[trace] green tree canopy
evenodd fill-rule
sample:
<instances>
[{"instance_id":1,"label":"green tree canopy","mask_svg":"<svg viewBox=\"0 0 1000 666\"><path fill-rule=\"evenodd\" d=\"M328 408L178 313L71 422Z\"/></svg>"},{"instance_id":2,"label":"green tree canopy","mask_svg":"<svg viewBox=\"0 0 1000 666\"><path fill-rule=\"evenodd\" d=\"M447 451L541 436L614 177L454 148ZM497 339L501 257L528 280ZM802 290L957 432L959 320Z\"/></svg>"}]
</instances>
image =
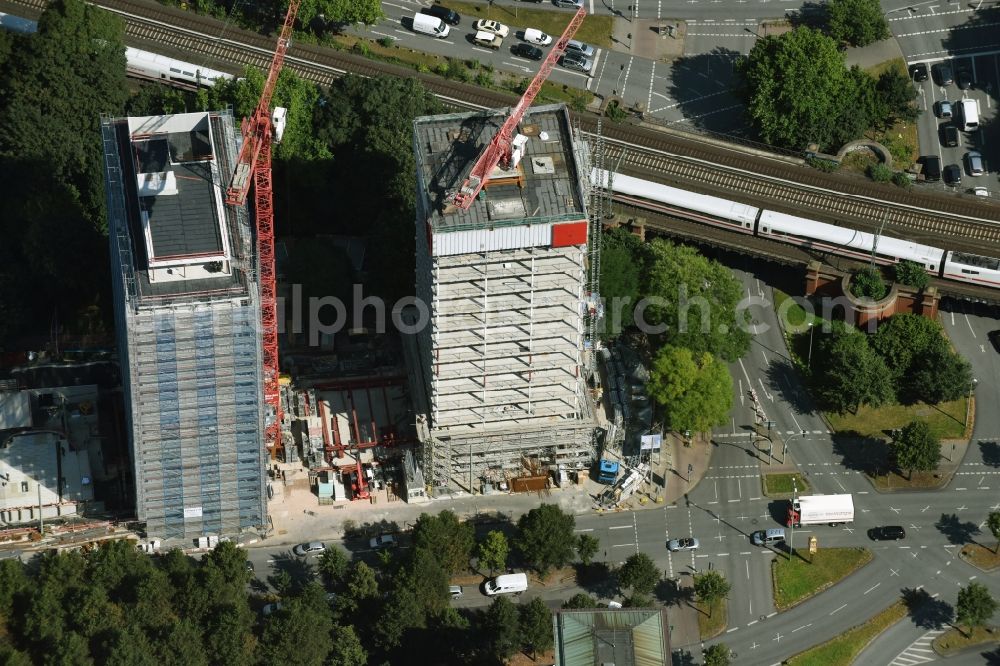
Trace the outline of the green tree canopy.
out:
<instances>
[{"instance_id":1,"label":"green tree canopy","mask_svg":"<svg viewBox=\"0 0 1000 666\"><path fill-rule=\"evenodd\" d=\"M340 585L344 580L350 565L350 561L347 554L344 549L336 545L329 544L319 558L317 563L319 571L327 585L333 587Z\"/></svg>"},{"instance_id":2,"label":"green tree canopy","mask_svg":"<svg viewBox=\"0 0 1000 666\"><path fill-rule=\"evenodd\" d=\"M893 316L879 325L871 339L871 345L892 372L895 381L901 379L910 369L914 360L933 348L946 346L941 325L932 319L908 313L901 313Z\"/></svg>"},{"instance_id":3,"label":"green tree canopy","mask_svg":"<svg viewBox=\"0 0 1000 666\"><path fill-rule=\"evenodd\" d=\"M732 586L718 570L710 570L704 573L694 576L694 589L695 593L700 600L709 606L711 615L717 603L728 596Z\"/></svg>"},{"instance_id":4,"label":"green tree canopy","mask_svg":"<svg viewBox=\"0 0 1000 666\"><path fill-rule=\"evenodd\" d=\"M969 392L973 380L971 364L959 355L942 344L933 346L916 359L909 372L903 379L903 389L900 397L906 402L914 402L918 400L932 404L956 400L963 397Z\"/></svg>"},{"instance_id":5,"label":"green tree canopy","mask_svg":"<svg viewBox=\"0 0 1000 666\"><path fill-rule=\"evenodd\" d=\"M708 647L703 651L704 661L704 666L730 666L731 662L730 657L730 649L724 644L718 643Z\"/></svg>"},{"instance_id":6,"label":"green tree canopy","mask_svg":"<svg viewBox=\"0 0 1000 666\"><path fill-rule=\"evenodd\" d=\"M638 237L622 228L615 228L604 232L602 237L601 258L600 293L605 303L604 329L606 337L613 338L634 324L634 312L643 290L642 279L646 249Z\"/></svg>"},{"instance_id":7,"label":"green tree canopy","mask_svg":"<svg viewBox=\"0 0 1000 666\"><path fill-rule=\"evenodd\" d=\"M901 469L909 470L911 476L913 470L924 471L932 471L937 469L940 458L940 441L933 435L927 422L914 420L902 428L899 434L893 441L891 446L893 455L897 465Z\"/></svg>"},{"instance_id":8,"label":"green tree canopy","mask_svg":"<svg viewBox=\"0 0 1000 666\"><path fill-rule=\"evenodd\" d=\"M929 281L929 277L925 269L919 263L909 260L902 260L893 266L894 276L895 280L900 283L914 288L919 290L927 286ZM907 79L906 83L908 90L915 90Z\"/></svg>"},{"instance_id":9,"label":"green tree canopy","mask_svg":"<svg viewBox=\"0 0 1000 666\"><path fill-rule=\"evenodd\" d=\"M662 408L665 425L676 431L690 430L698 432L708 431L713 426L725 423L732 404L732 380L725 365L707 351L697 355L685 347L663 346L654 358L647 387L649 394Z\"/></svg>"},{"instance_id":10,"label":"green tree canopy","mask_svg":"<svg viewBox=\"0 0 1000 666\"><path fill-rule=\"evenodd\" d=\"M908 121L915 121L920 111L915 102L918 92L905 69L901 67L891 67L880 74L876 84L876 89L884 105L884 125L889 126L899 120ZM920 268L925 286L927 279L926 271ZM918 283L902 282L918 288L923 288Z\"/></svg>"},{"instance_id":11,"label":"green tree canopy","mask_svg":"<svg viewBox=\"0 0 1000 666\"><path fill-rule=\"evenodd\" d=\"M436 515L422 513L413 527L413 542L415 547L427 549L441 559L441 563L449 575L454 574L467 569L475 543L473 528L471 524L459 521L455 513L449 510L445 510Z\"/></svg>"},{"instance_id":12,"label":"green tree canopy","mask_svg":"<svg viewBox=\"0 0 1000 666\"><path fill-rule=\"evenodd\" d=\"M649 255L647 296L649 304L644 313L645 324L651 326L666 325L664 339L669 344L687 348L696 353L707 352L733 362L749 349L750 335L747 329L750 314L744 310L736 311L743 294L742 287L727 267L702 255L693 247L675 244L661 239L654 239L648 246Z\"/></svg>"},{"instance_id":13,"label":"green tree canopy","mask_svg":"<svg viewBox=\"0 0 1000 666\"><path fill-rule=\"evenodd\" d=\"M597 601L590 595L583 593L578 593L563 603L562 608L565 609L582 609L597 608L599 605Z\"/></svg>"},{"instance_id":14,"label":"green tree canopy","mask_svg":"<svg viewBox=\"0 0 1000 666\"><path fill-rule=\"evenodd\" d=\"M970 631L987 623L996 612L1000 604L994 599L985 585L977 582L971 582L959 591L956 606L956 623L967 627Z\"/></svg>"},{"instance_id":15,"label":"green tree canopy","mask_svg":"<svg viewBox=\"0 0 1000 666\"><path fill-rule=\"evenodd\" d=\"M586 533L578 535L576 547L577 555L582 563L587 567L596 555L599 549L600 543L596 537Z\"/></svg>"},{"instance_id":16,"label":"green tree canopy","mask_svg":"<svg viewBox=\"0 0 1000 666\"><path fill-rule=\"evenodd\" d=\"M521 516L518 522L518 533L514 542L525 562L543 574L551 568L564 566L572 560L576 541L574 533L575 521L573 516L562 511L557 504L542 504Z\"/></svg>"},{"instance_id":17,"label":"green tree canopy","mask_svg":"<svg viewBox=\"0 0 1000 666\"><path fill-rule=\"evenodd\" d=\"M1000 511L993 511L989 513L987 520L987 526L991 533L998 541L995 553L1000 552Z\"/></svg>"},{"instance_id":18,"label":"green tree canopy","mask_svg":"<svg viewBox=\"0 0 1000 666\"><path fill-rule=\"evenodd\" d=\"M497 596L486 610L484 621L484 631L494 656L501 660L505 661L518 650L521 644L519 613L517 606L504 596Z\"/></svg>"},{"instance_id":19,"label":"green tree canopy","mask_svg":"<svg viewBox=\"0 0 1000 666\"><path fill-rule=\"evenodd\" d=\"M496 530L492 530L487 534L485 539L477 545L477 555L479 562L479 566L489 569L491 576L495 570L505 569L509 553L509 545L506 537L503 532Z\"/></svg>"},{"instance_id":20,"label":"green tree canopy","mask_svg":"<svg viewBox=\"0 0 1000 666\"><path fill-rule=\"evenodd\" d=\"M298 20L305 25L311 22L321 14L326 23L333 26L346 26L357 23L373 25L379 22L384 16L379 0L306 0L300 5Z\"/></svg>"},{"instance_id":21,"label":"green tree canopy","mask_svg":"<svg viewBox=\"0 0 1000 666\"><path fill-rule=\"evenodd\" d=\"M544 652L550 649L553 645L552 614L541 598L535 597L528 603L520 606L520 629L522 644L530 650L534 659L539 652Z\"/></svg>"},{"instance_id":22,"label":"green tree canopy","mask_svg":"<svg viewBox=\"0 0 1000 666\"><path fill-rule=\"evenodd\" d=\"M835 40L855 46L865 46L873 42L888 38L890 34L887 23L878 0L829 0L826 5L828 22L827 27L831 37Z\"/></svg>"},{"instance_id":23,"label":"green tree canopy","mask_svg":"<svg viewBox=\"0 0 1000 666\"><path fill-rule=\"evenodd\" d=\"M818 394L828 406L840 412L856 412L861 405L879 406L894 399L892 375L882 358L871 349L865 336L855 330L845 334L826 338L821 342L818 358L823 359L823 372L818 379Z\"/></svg>"},{"instance_id":24,"label":"green tree canopy","mask_svg":"<svg viewBox=\"0 0 1000 666\"><path fill-rule=\"evenodd\" d=\"M810 27L800 27L788 32L758 40L741 66L746 82L747 110L753 125L763 140L774 145L800 150L815 142L823 149L833 149L858 136L857 120L862 121L862 129L868 124L869 118L858 118L857 97L858 78L850 76L835 40ZM850 120L852 112L856 120Z\"/></svg>"},{"instance_id":25,"label":"green tree canopy","mask_svg":"<svg viewBox=\"0 0 1000 666\"><path fill-rule=\"evenodd\" d=\"M630 556L622 566L617 575L619 587L623 589L630 589L633 595L647 595L653 591L661 577L661 573L649 555L640 552Z\"/></svg>"},{"instance_id":26,"label":"green tree canopy","mask_svg":"<svg viewBox=\"0 0 1000 666\"><path fill-rule=\"evenodd\" d=\"M871 266L867 266L853 273L850 283L850 289L853 295L860 298L868 298L876 301L884 298L888 291L888 287L882 278L880 271L876 268Z\"/></svg>"}]
</instances>

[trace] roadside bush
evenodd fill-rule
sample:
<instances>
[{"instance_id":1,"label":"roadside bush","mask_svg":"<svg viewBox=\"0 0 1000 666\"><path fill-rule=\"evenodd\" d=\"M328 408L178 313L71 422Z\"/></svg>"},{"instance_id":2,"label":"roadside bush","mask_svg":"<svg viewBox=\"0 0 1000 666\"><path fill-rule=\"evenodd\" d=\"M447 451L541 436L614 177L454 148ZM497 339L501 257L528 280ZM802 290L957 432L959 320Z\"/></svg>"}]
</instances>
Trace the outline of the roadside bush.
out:
<instances>
[{"instance_id":1,"label":"roadside bush","mask_svg":"<svg viewBox=\"0 0 1000 666\"><path fill-rule=\"evenodd\" d=\"M902 168L911 165L913 160L913 150L912 146L900 137L896 136L889 132L885 132L881 138L881 142L890 153L896 166Z\"/></svg>"},{"instance_id":2,"label":"roadside bush","mask_svg":"<svg viewBox=\"0 0 1000 666\"><path fill-rule=\"evenodd\" d=\"M807 157L806 162L808 165L819 170L827 173L836 171L840 168L840 164L836 161L815 157Z\"/></svg>"},{"instance_id":3,"label":"roadside bush","mask_svg":"<svg viewBox=\"0 0 1000 666\"><path fill-rule=\"evenodd\" d=\"M883 164L876 164L870 165L867 170L867 174L874 182L889 182L893 176L892 170Z\"/></svg>"},{"instance_id":4,"label":"roadside bush","mask_svg":"<svg viewBox=\"0 0 1000 666\"><path fill-rule=\"evenodd\" d=\"M480 62L476 59L469 59L465 61L466 67L472 70L478 70L480 67Z\"/></svg>"},{"instance_id":5,"label":"roadside bush","mask_svg":"<svg viewBox=\"0 0 1000 666\"><path fill-rule=\"evenodd\" d=\"M615 100L608 104L605 112L607 117L616 122L621 122L625 120L628 115L627 111L623 108L617 100Z\"/></svg>"},{"instance_id":6,"label":"roadside bush","mask_svg":"<svg viewBox=\"0 0 1000 666\"><path fill-rule=\"evenodd\" d=\"M570 103L570 108L577 112L585 112L590 99L590 93L580 93L574 95Z\"/></svg>"},{"instance_id":7,"label":"roadside bush","mask_svg":"<svg viewBox=\"0 0 1000 666\"><path fill-rule=\"evenodd\" d=\"M365 57L371 57L371 49L366 41L359 41L352 46L352 51L353 51Z\"/></svg>"},{"instance_id":8,"label":"roadside bush","mask_svg":"<svg viewBox=\"0 0 1000 666\"><path fill-rule=\"evenodd\" d=\"M867 267L854 273L850 282L850 287L852 294L856 297L866 297L874 300L878 300L884 297L887 292L887 288L877 268Z\"/></svg>"},{"instance_id":9,"label":"roadside bush","mask_svg":"<svg viewBox=\"0 0 1000 666\"><path fill-rule=\"evenodd\" d=\"M489 72L481 70L475 75L475 82L478 86L483 87L492 87L494 82L493 79L493 75Z\"/></svg>"},{"instance_id":10,"label":"roadside bush","mask_svg":"<svg viewBox=\"0 0 1000 666\"><path fill-rule=\"evenodd\" d=\"M923 266L913 261L907 260L902 260L893 267L894 277L896 282L918 289L922 289L928 285L929 277Z\"/></svg>"},{"instance_id":11,"label":"roadside bush","mask_svg":"<svg viewBox=\"0 0 1000 666\"><path fill-rule=\"evenodd\" d=\"M912 182L908 175L904 172L900 171L894 173L892 177L892 182L899 187L906 189L912 186Z\"/></svg>"},{"instance_id":12,"label":"roadside bush","mask_svg":"<svg viewBox=\"0 0 1000 666\"><path fill-rule=\"evenodd\" d=\"M392 47L395 41L392 37L382 37L377 40L378 44L386 48Z\"/></svg>"}]
</instances>

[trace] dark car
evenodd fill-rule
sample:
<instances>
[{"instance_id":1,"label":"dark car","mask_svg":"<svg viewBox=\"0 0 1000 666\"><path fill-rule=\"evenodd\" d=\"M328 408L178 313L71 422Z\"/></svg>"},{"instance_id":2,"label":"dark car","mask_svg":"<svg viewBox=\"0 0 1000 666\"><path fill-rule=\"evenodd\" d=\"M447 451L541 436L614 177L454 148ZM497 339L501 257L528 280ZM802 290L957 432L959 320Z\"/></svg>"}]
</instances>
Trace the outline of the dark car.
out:
<instances>
[{"instance_id":1,"label":"dark car","mask_svg":"<svg viewBox=\"0 0 1000 666\"><path fill-rule=\"evenodd\" d=\"M993 346L998 353L1000 353L1000 329L988 332L988 337Z\"/></svg>"},{"instance_id":2,"label":"dark car","mask_svg":"<svg viewBox=\"0 0 1000 666\"><path fill-rule=\"evenodd\" d=\"M926 81L928 78L928 69L926 63L918 63L910 66L910 74L914 81L919 82Z\"/></svg>"},{"instance_id":3,"label":"dark car","mask_svg":"<svg viewBox=\"0 0 1000 666\"><path fill-rule=\"evenodd\" d=\"M956 78L958 87L963 90L967 90L973 87L973 80L971 72L965 69L958 70Z\"/></svg>"},{"instance_id":4,"label":"dark car","mask_svg":"<svg viewBox=\"0 0 1000 666\"><path fill-rule=\"evenodd\" d=\"M460 16L457 12L440 5L434 5L427 7L420 8L420 13L430 15L440 19L450 25L459 25L460 21Z\"/></svg>"},{"instance_id":5,"label":"dark car","mask_svg":"<svg viewBox=\"0 0 1000 666\"><path fill-rule=\"evenodd\" d=\"M954 81L952 70L950 66L946 64L940 64L934 67L934 72L937 83L942 86L946 86L951 85Z\"/></svg>"},{"instance_id":6,"label":"dark car","mask_svg":"<svg viewBox=\"0 0 1000 666\"><path fill-rule=\"evenodd\" d=\"M511 53L514 55L533 60L541 60L543 56L543 52L541 49L526 43L518 43L511 47Z\"/></svg>"},{"instance_id":7,"label":"dark car","mask_svg":"<svg viewBox=\"0 0 1000 666\"><path fill-rule=\"evenodd\" d=\"M902 526L884 526L880 527L876 527L868 530L868 536L873 540L897 540L904 539L906 535L905 530Z\"/></svg>"},{"instance_id":8,"label":"dark car","mask_svg":"<svg viewBox=\"0 0 1000 666\"><path fill-rule=\"evenodd\" d=\"M953 147L958 146L960 137L958 129L953 125L942 125L941 136L942 145L949 147Z\"/></svg>"},{"instance_id":9,"label":"dark car","mask_svg":"<svg viewBox=\"0 0 1000 666\"><path fill-rule=\"evenodd\" d=\"M922 171L927 181L936 181L941 179L941 167L940 158L935 155L921 157L919 161L922 165Z\"/></svg>"},{"instance_id":10,"label":"dark car","mask_svg":"<svg viewBox=\"0 0 1000 666\"><path fill-rule=\"evenodd\" d=\"M957 185L961 184L961 168L956 164L950 164L945 167L943 171L943 178L946 183L952 185Z\"/></svg>"}]
</instances>

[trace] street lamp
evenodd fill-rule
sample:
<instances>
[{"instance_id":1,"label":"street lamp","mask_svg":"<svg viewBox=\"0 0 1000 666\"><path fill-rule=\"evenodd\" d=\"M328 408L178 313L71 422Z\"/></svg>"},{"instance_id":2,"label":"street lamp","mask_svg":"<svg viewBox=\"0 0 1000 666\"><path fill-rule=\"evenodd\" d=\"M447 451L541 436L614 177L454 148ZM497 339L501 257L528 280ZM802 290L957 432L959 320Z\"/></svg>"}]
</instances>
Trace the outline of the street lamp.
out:
<instances>
[{"instance_id":1,"label":"street lamp","mask_svg":"<svg viewBox=\"0 0 1000 666\"><path fill-rule=\"evenodd\" d=\"M806 432L805 430L801 430L800 433L794 433L790 435L785 439L783 441L782 457L780 461L783 465L786 454L788 442L796 436L805 436Z\"/></svg>"},{"instance_id":2,"label":"street lamp","mask_svg":"<svg viewBox=\"0 0 1000 666\"><path fill-rule=\"evenodd\" d=\"M814 322L810 321L808 325L810 330L810 336L808 356L808 366L811 371L811 358L813 343Z\"/></svg>"},{"instance_id":3,"label":"street lamp","mask_svg":"<svg viewBox=\"0 0 1000 666\"><path fill-rule=\"evenodd\" d=\"M973 378L970 386L967 401L967 412L965 422L965 430L968 431L971 415L971 402L974 390L979 381L975 378Z\"/></svg>"}]
</instances>

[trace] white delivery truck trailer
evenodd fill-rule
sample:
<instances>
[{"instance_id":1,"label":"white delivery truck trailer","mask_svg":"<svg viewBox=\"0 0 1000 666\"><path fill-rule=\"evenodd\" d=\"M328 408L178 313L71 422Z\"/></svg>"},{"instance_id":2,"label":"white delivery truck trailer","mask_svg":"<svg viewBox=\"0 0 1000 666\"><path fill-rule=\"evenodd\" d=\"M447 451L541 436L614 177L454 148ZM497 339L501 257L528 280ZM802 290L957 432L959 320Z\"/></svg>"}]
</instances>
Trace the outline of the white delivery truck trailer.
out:
<instances>
[{"instance_id":1,"label":"white delivery truck trailer","mask_svg":"<svg viewBox=\"0 0 1000 666\"><path fill-rule=\"evenodd\" d=\"M854 522L854 508L852 494L837 494L835 495L823 495L801 496L790 502L787 519L787 527L823 524L833 525Z\"/></svg>"}]
</instances>

